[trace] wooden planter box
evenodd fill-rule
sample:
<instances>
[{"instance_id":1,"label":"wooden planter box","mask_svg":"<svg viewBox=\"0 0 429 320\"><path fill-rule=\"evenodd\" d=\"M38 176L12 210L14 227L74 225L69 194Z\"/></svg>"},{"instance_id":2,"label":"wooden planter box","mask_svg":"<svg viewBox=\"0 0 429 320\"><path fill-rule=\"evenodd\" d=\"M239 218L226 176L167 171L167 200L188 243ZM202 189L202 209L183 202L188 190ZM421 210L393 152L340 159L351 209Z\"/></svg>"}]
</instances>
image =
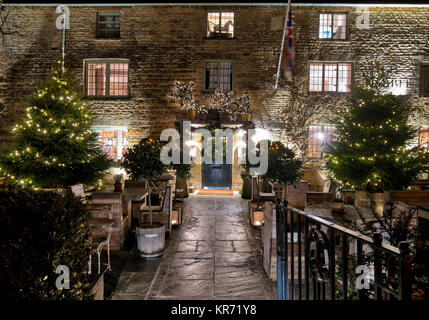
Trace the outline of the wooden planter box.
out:
<instances>
[{"instance_id":1,"label":"wooden planter box","mask_svg":"<svg viewBox=\"0 0 429 320\"><path fill-rule=\"evenodd\" d=\"M94 300L104 300L104 275L106 268L103 272L99 274L95 274L95 278L93 284L93 288L92 286L91 292L94 296Z\"/></svg>"},{"instance_id":2,"label":"wooden planter box","mask_svg":"<svg viewBox=\"0 0 429 320\"><path fill-rule=\"evenodd\" d=\"M112 232L111 237L110 250L120 250L122 247L130 229L131 221L131 206L124 201L122 201L122 194L117 192L97 192L92 195L91 205L89 205L92 216L95 219L105 219L110 217L115 221L112 227L111 232Z\"/></svg>"}]
</instances>

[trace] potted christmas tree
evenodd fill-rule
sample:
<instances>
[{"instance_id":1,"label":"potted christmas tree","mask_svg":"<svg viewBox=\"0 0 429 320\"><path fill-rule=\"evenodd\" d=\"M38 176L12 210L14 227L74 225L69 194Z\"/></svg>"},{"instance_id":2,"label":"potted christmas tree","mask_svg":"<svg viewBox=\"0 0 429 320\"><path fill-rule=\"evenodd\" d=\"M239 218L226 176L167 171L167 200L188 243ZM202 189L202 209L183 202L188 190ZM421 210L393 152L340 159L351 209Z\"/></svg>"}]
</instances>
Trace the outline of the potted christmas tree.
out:
<instances>
[{"instance_id":1,"label":"potted christmas tree","mask_svg":"<svg viewBox=\"0 0 429 320\"><path fill-rule=\"evenodd\" d=\"M151 182L163 174L169 168L160 160L160 154L163 144L159 139L150 137L143 139L136 145L128 150L123 163L125 169L132 180L138 180L145 179L148 183L149 222L144 224L142 220L136 229L138 249L143 257L155 257L163 254L165 246L165 226L160 223L153 222L152 218L151 195Z\"/></svg>"},{"instance_id":2,"label":"potted christmas tree","mask_svg":"<svg viewBox=\"0 0 429 320\"><path fill-rule=\"evenodd\" d=\"M416 128L408 124L409 118L416 110L407 104L404 97L393 95L385 91L389 80L388 75L382 70L377 62L373 62L369 71L365 73L361 83L353 89L349 105L345 113L335 118L334 123L336 127L337 139L330 145L326 163L330 178L341 190L355 190L356 205L363 205L358 201L371 203L372 208L379 214L383 215L383 191L388 190L402 190L410 186L415 179L428 168L429 155L417 147L407 148L408 142L417 135Z\"/></svg>"}]
</instances>

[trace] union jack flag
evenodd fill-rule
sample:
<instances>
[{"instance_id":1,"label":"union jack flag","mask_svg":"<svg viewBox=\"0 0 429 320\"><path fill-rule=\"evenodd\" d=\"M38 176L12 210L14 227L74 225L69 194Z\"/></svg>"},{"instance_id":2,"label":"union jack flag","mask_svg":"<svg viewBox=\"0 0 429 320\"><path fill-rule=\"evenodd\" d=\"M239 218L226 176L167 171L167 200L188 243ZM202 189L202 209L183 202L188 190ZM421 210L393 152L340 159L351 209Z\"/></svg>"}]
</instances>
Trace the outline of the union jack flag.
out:
<instances>
[{"instance_id":1,"label":"union jack flag","mask_svg":"<svg viewBox=\"0 0 429 320\"><path fill-rule=\"evenodd\" d=\"M285 34L285 42L283 56L282 70L284 78L288 78L291 74L291 71L294 66L295 50L294 35L292 25L292 11L291 0L288 3L288 10L287 8L288 16L286 21Z\"/></svg>"}]
</instances>

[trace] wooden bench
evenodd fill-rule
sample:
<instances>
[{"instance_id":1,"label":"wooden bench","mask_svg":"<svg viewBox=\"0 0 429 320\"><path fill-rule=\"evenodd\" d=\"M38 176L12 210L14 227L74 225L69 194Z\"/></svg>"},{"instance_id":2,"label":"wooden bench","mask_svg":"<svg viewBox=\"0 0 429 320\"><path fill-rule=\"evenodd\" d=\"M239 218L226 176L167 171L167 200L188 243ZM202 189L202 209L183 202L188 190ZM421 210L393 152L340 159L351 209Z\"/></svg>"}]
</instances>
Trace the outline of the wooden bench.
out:
<instances>
[{"instance_id":1,"label":"wooden bench","mask_svg":"<svg viewBox=\"0 0 429 320\"><path fill-rule=\"evenodd\" d=\"M306 192L305 197L305 206L317 204L329 203L332 201L333 197L333 193L331 192Z\"/></svg>"},{"instance_id":2,"label":"wooden bench","mask_svg":"<svg viewBox=\"0 0 429 320\"><path fill-rule=\"evenodd\" d=\"M410 204L417 203L425 202L429 202L429 190L402 190L400 191L386 191L385 197L386 201L398 202L402 202Z\"/></svg>"}]
</instances>

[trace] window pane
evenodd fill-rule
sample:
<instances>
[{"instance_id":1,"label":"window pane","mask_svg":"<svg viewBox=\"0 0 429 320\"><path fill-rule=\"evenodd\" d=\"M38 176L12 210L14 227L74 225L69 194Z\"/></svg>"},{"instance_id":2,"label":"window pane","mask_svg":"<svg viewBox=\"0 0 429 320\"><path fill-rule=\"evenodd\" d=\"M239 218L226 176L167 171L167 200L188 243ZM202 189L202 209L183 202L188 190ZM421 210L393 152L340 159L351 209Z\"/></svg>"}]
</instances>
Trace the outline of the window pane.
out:
<instances>
[{"instance_id":1,"label":"window pane","mask_svg":"<svg viewBox=\"0 0 429 320\"><path fill-rule=\"evenodd\" d=\"M226 36L227 37L233 37L234 33L234 13L232 12L224 12L222 13L221 14L221 27L222 25L220 32Z\"/></svg>"},{"instance_id":2,"label":"window pane","mask_svg":"<svg viewBox=\"0 0 429 320\"><path fill-rule=\"evenodd\" d=\"M419 138L419 146L424 149L429 150L429 128L422 128L420 129Z\"/></svg>"},{"instance_id":3,"label":"window pane","mask_svg":"<svg viewBox=\"0 0 429 320\"><path fill-rule=\"evenodd\" d=\"M346 14L335 14L333 18L334 18L333 25L333 39L346 39L346 25L347 27L346 18Z\"/></svg>"},{"instance_id":4,"label":"window pane","mask_svg":"<svg viewBox=\"0 0 429 320\"><path fill-rule=\"evenodd\" d=\"M103 96L107 93L105 91L106 85L106 63L87 63L87 96Z\"/></svg>"},{"instance_id":5,"label":"window pane","mask_svg":"<svg viewBox=\"0 0 429 320\"><path fill-rule=\"evenodd\" d=\"M120 18L119 14L99 14L98 16L97 27L97 37L104 38L119 38L120 36Z\"/></svg>"},{"instance_id":6,"label":"window pane","mask_svg":"<svg viewBox=\"0 0 429 320\"><path fill-rule=\"evenodd\" d=\"M325 68L324 85L324 91L337 91L337 65L335 64L325 64Z\"/></svg>"},{"instance_id":7,"label":"window pane","mask_svg":"<svg viewBox=\"0 0 429 320\"><path fill-rule=\"evenodd\" d=\"M339 64L338 67L338 91L341 92L350 92L351 82L351 64Z\"/></svg>"},{"instance_id":8,"label":"window pane","mask_svg":"<svg viewBox=\"0 0 429 320\"><path fill-rule=\"evenodd\" d=\"M321 145L321 156L326 156L329 150L329 146L335 139L335 127L333 126L323 126L323 137Z\"/></svg>"},{"instance_id":9,"label":"window pane","mask_svg":"<svg viewBox=\"0 0 429 320\"><path fill-rule=\"evenodd\" d=\"M322 39L330 39L332 36L331 32L332 28L332 14L320 14L319 17L319 38Z\"/></svg>"},{"instance_id":10,"label":"window pane","mask_svg":"<svg viewBox=\"0 0 429 320\"><path fill-rule=\"evenodd\" d=\"M322 126L316 125L311 125L309 128L309 156L312 157L320 157L321 153L321 142Z\"/></svg>"},{"instance_id":11,"label":"window pane","mask_svg":"<svg viewBox=\"0 0 429 320\"><path fill-rule=\"evenodd\" d=\"M96 129L97 137L97 144L101 147L103 151L106 155L108 159L117 159L117 153L118 141L117 137L118 135L118 131L116 130L106 130L98 129L97 131Z\"/></svg>"},{"instance_id":12,"label":"window pane","mask_svg":"<svg viewBox=\"0 0 429 320\"><path fill-rule=\"evenodd\" d=\"M218 63L214 62L206 62L206 89L213 90L215 90L218 86Z\"/></svg>"},{"instance_id":13,"label":"window pane","mask_svg":"<svg viewBox=\"0 0 429 320\"><path fill-rule=\"evenodd\" d=\"M327 151L328 151L328 147L333 140L334 142L335 136L335 126L315 125L309 125L309 156L319 158L326 155Z\"/></svg>"},{"instance_id":14,"label":"window pane","mask_svg":"<svg viewBox=\"0 0 429 320\"><path fill-rule=\"evenodd\" d=\"M322 91L323 70L323 64L310 64L309 88L310 91Z\"/></svg>"},{"instance_id":15,"label":"window pane","mask_svg":"<svg viewBox=\"0 0 429 320\"><path fill-rule=\"evenodd\" d=\"M110 66L110 80L109 95L114 96L124 96L128 95L128 63L111 63Z\"/></svg>"},{"instance_id":16,"label":"window pane","mask_svg":"<svg viewBox=\"0 0 429 320\"><path fill-rule=\"evenodd\" d=\"M232 90L232 63L230 62L221 62L220 65L220 76L219 74L220 87L224 90Z\"/></svg>"},{"instance_id":17,"label":"window pane","mask_svg":"<svg viewBox=\"0 0 429 320\"><path fill-rule=\"evenodd\" d=\"M213 36L214 36L216 31L218 32L219 30L220 17L220 13L218 12L209 12L208 15L207 28L208 26L207 35L208 37Z\"/></svg>"}]
</instances>

